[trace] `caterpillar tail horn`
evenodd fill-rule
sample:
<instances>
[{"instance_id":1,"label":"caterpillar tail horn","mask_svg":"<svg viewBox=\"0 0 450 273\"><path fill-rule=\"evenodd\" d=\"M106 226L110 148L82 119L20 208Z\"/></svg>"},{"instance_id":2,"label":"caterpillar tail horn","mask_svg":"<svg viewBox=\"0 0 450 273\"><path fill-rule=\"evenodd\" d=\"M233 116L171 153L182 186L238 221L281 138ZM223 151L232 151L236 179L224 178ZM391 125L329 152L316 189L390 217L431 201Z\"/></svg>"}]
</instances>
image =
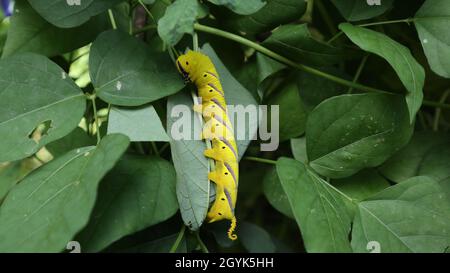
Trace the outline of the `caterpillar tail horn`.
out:
<instances>
[{"instance_id":1,"label":"caterpillar tail horn","mask_svg":"<svg viewBox=\"0 0 450 273\"><path fill-rule=\"evenodd\" d=\"M231 224L229 229L228 232L228 237L229 239L234 241L235 240L238 238L236 234L234 234L235 228L236 228L237 220L236 222L236 217L233 217L231 220Z\"/></svg>"}]
</instances>

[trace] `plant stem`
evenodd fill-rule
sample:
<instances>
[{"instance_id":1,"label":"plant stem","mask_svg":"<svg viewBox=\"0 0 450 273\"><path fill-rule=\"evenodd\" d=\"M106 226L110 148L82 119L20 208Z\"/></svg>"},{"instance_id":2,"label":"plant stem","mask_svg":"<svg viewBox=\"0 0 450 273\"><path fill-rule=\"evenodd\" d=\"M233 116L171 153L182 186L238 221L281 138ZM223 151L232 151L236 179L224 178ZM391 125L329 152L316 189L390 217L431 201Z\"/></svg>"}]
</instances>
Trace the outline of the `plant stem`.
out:
<instances>
[{"instance_id":1,"label":"plant stem","mask_svg":"<svg viewBox=\"0 0 450 273\"><path fill-rule=\"evenodd\" d=\"M329 30L332 35L336 33L337 31L335 24L331 18L326 10L326 9L321 0L316 0L316 5L321 16Z\"/></svg>"},{"instance_id":2,"label":"plant stem","mask_svg":"<svg viewBox=\"0 0 450 273\"><path fill-rule=\"evenodd\" d=\"M369 56L369 54L366 54L363 58L360 64L357 69L356 73L353 79L353 81L355 84L358 80L361 74L364 67ZM347 94L351 94L354 88L350 87L347 93Z\"/></svg>"},{"instance_id":3,"label":"plant stem","mask_svg":"<svg viewBox=\"0 0 450 273\"><path fill-rule=\"evenodd\" d=\"M108 13L111 24L113 29L117 29L117 25L113 14L112 9L108 9Z\"/></svg>"},{"instance_id":4,"label":"plant stem","mask_svg":"<svg viewBox=\"0 0 450 273\"><path fill-rule=\"evenodd\" d=\"M197 31L201 31L225 38L242 44L252 48L280 62L298 69L306 72L326 79L348 87L359 90L369 92L386 93L391 94L391 92L371 87L354 82L343 79L306 65L296 63L282 56L259 44L238 35L231 33L218 29L196 23L194 27ZM424 100L423 105L450 109L450 104L446 104L442 103Z\"/></svg>"},{"instance_id":5,"label":"plant stem","mask_svg":"<svg viewBox=\"0 0 450 273\"><path fill-rule=\"evenodd\" d=\"M312 23L313 18L314 0L304 0L307 1L307 5L305 13L302 18L303 21L308 23Z\"/></svg>"},{"instance_id":6,"label":"plant stem","mask_svg":"<svg viewBox=\"0 0 450 273\"><path fill-rule=\"evenodd\" d=\"M242 159L250 161L255 161L255 162L271 164L275 165L277 161L272 160L268 159L261 158L249 156L245 156L247 157L243 157Z\"/></svg>"},{"instance_id":7,"label":"plant stem","mask_svg":"<svg viewBox=\"0 0 450 273\"><path fill-rule=\"evenodd\" d=\"M197 32L194 32L193 37L193 49L194 51L198 51L199 49L198 35Z\"/></svg>"},{"instance_id":8,"label":"plant stem","mask_svg":"<svg viewBox=\"0 0 450 273\"><path fill-rule=\"evenodd\" d=\"M156 29L157 27L157 25L147 25L143 27L132 32L134 33L131 34L135 35L138 34L145 32L149 30Z\"/></svg>"},{"instance_id":9,"label":"plant stem","mask_svg":"<svg viewBox=\"0 0 450 273\"><path fill-rule=\"evenodd\" d=\"M151 142L151 145L153 150L155 154L155 155L159 157L160 155L157 147L155 143L156 142Z\"/></svg>"},{"instance_id":10,"label":"plant stem","mask_svg":"<svg viewBox=\"0 0 450 273\"><path fill-rule=\"evenodd\" d=\"M357 26L363 27L379 25L391 24L400 23L408 23L408 24L415 21L417 19L415 18L408 18L404 19L392 20L387 21L375 22L364 24L360 24Z\"/></svg>"},{"instance_id":11,"label":"plant stem","mask_svg":"<svg viewBox=\"0 0 450 273\"><path fill-rule=\"evenodd\" d=\"M442 110L441 108L437 108L435 111L435 115L433 125L433 131L438 131L439 125L439 121L441 114ZM450 89L449 89L445 91L440 100L439 103L444 103L447 99L450 94Z\"/></svg>"},{"instance_id":12,"label":"plant stem","mask_svg":"<svg viewBox=\"0 0 450 273\"><path fill-rule=\"evenodd\" d=\"M160 154L161 154L168 148L170 144L168 143L166 143L160 148L159 153Z\"/></svg>"},{"instance_id":13,"label":"plant stem","mask_svg":"<svg viewBox=\"0 0 450 273\"><path fill-rule=\"evenodd\" d=\"M196 237L199 244L201 248L204 253L209 253L209 252L206 246L201 239L198 230L196 233Z\"/></svg>"},{"instance_id":14,"label":"plant stem","mask_svg":"<svg viewBox=\"0 0 450 273\"><path fill-rule=\"evenodd\" d=\"M377 92L388 93L386 91L370 87L349 81L324 72L308 66L302 64L296 63L264 47L259 44L235 34L231 33L218 29L212 27L206 26L197 23L193 25L196 30L208 33L226 38L237 42L250 47L280 62L298 69L327 79L343 85L357 89L362 91L373 92Z\"/></svg>"},{"instance_id":15,"label":"plant stem","mask_svg":"<svg viewBox=\"0 0 450 273\"><path fill-rule=\"evenodd\" d=\"M100 135L98 119L97 114L97 109L95 101L95 96L92 96L91 98L93 110L94 120L95 129L97 138L97 144L100 143L101 138Z\"/></svg>"},{"instance_id":16,"label":"plant stem","mask_svg":"<svg viewBox=\"0 0 450 273\"><path fill-rule=\"evenodd\" d=\"M146 12L153 21L155 22L155 20L153 16L149 10L148 9L146 5L140 0L138 0L139 4L144 8Z\"/></svg>"},{"instance_id":17,"label":"plant stem","mask_svg":"<svg viewBox=\"0 0 450 273\"><path fill-rule=\"evenodd\" d=\"M182 227L178 235L176 240L172 246L169 252L170 253L175 253L178 248L181 241L184 235L185 231L185 225L182 225Z\"/></svg>"}]
</instances>

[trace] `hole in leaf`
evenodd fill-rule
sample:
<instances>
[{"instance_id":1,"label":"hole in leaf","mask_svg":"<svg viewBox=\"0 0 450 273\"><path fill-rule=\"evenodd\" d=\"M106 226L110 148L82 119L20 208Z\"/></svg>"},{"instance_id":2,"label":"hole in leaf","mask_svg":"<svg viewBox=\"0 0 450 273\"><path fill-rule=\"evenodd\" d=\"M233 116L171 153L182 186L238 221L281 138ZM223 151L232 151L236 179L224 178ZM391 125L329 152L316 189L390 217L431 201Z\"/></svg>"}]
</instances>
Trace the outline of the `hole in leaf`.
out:
<instances>
[{"instance_id":1,"label":"hole in leaf","mask_svg":"<svg viewBox=\"0 0 450 273\"><path fill-rule=\"evenodd\" d=\"M37 125L28 135L28 138L31 139L37 143L44 137L48 135L48 133L52 127L52 120L46 120Z\"/></svg>"}]
</instances>

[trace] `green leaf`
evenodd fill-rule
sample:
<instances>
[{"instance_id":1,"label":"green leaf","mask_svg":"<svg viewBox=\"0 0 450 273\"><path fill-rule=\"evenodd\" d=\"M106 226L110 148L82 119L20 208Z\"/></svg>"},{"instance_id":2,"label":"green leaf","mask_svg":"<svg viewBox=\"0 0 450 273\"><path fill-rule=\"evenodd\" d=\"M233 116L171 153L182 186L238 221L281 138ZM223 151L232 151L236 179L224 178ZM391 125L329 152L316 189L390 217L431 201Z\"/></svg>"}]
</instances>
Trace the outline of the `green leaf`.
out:
<instances>
[{"instance_id":1,"label":"green leaf","mask_svg":"<svg viewBox=\"0 0 450 273\"><path fill-rule=\"evenodd\" d=\"M170 144L171 148L172 159L175 167L177 183L176 188L177 196L181 214L184 222L191 230L197 230L202 224L207 212L209 206L210 190L210 183L207 177L208 169L208 161L202 152L206 149L206 145L203 141L197 140L182 140L171 140ZM190 133L191 138L200 135L200 131L201 125L199 120L192 110L193 102L191 97L186 92L181 92L173 96L169 97L167 105L167 124L168 132L172 132L172 127L179 122L191 122L192 130ZM179 107L183 104L190 113L189 117L182 116L180 120L178 116L172 116L173 107ZM173 139L173 132L171 136Z\"/></svg>"},{"instance_id":2,"label":"green leaf","mask_svg":"<svg viewBox=\"0 0 450 273\"><path fill-rule=\"evenodd\" d=\"M44 19L30 6L26 0L17 0L15 3L14 13L11 19L11 23L2 56L5 57L20 52L32 52L42 54L48 56L54 56L74 50L87 44L93 40L101 32L106 29L111 28L106 15L101 15L94 17L84 24L78 27L66 29L58 28L49 23Z\"/></svg>"},{"instance_id":3,"label":"green leaf","mask_svg":"<svg viewBox=\"0 0 450 273\"><path fill-rule=\"evenodd\" d=\"M255 13L266 5L266 3L261 0L248 0L244 1L238 0L207 0L210 2L217 5L221 5L225 6L229 9L238 14L243 15L249 15Z\"/></svg>"},{"instance_id":4,"label":"green leaf","mask_svg":"<svg viewBox=\"0 0 450 273\"><path fill-rule=\"evenodd\" d=\"M308 252L351 252L350 243L348 240L348 235L350 231L351 219L345 203L343 199L343 195L300 162L287 158L280 158L277 162L277 171L282 185L286 193L296 220L301 230L303 241Z\"/></svg>"},{"instance_id":5,"label":"green leaf","mask_svg":"<svg viewBox=\"0 0 450 273\"><path fill-rule=\"evenodd\" d=\"M392 181L398 183L409 178L419 175L419 170L426 161L424 160L427 154L429 154L432 149L439 146L439 147L449 139L449 135L445 134L441 134L425 131L423 132L418 132L414 134L407 146L406 146L395 154L380 167L379 170L383 175Z\"/></svg>"},{"instance_id":6,"label":"green leaf","mask_svg":"<svg viewBox=\"0 0 450 273\"><path fill-rule=\"evenodd\" d=\"M266 5L257 12L247 16L241 16L233 13L223 16L226 23L228 25L239 32L245 34L255 34L270 30L276 27L290 22L301 17L305 11L306 7L306 1L290 0L266 0Z\"/></svg>"},{"instance_id":7,"label":"green leaf","mask_svg":"<svg viewBox=\"0 0 450 273\"><path fill-rule=\"evenodd\" d=\"M434 146L423 158L423 159L418 170L418 175L425 175L434 178L440 184L450 200L450 142L448 138L446 143Z\"/></svg>"},{"instance_id":8,"label":"green leaf","mask_svg":"<svg viewBox=\"0 0 450 273\"><path fill-rule=\"evenodd\" d=\"M450 59L447 57L450 56L450 34L448 30L450 27L450 6L448 5L448 1L442 0L426 0L415 16L414 21L420 39L427 58L432 70L437 74L443 77L450 78Z\"/></svg>"},{"instance_id":9,"label":"green leaf","mask_svg":"<svg viewBox=\"0 0 450 273\"><path fill-rule=\"evenodd\" d=\"M336 63L340 61L342 56L342 52L341 50L323 42L321 42L313 38L308 28L307 24L301 24L299 25L283 25L274 30L271 36L262 43L262 45L289 58L294 61L304 63L315 65L324 65Z\"/></svg>"},{"instance_id":10,"label":"green leaf","mask_svg":"<svg viewBox=\"0 0 450 273\"><path fill-rule=\"evenodd\" d=\"M73 149L87 146L96 145L96 139L90 135L80 127L76 127L72 132L62 138L50 143L46 145L46 149L51 153L54 158L59 157Z\"/></svg>"},{"instance_id":11,"label":"green leaf","mask_svg":"<svg viewBox=\"0 0 450 273\"><path fill-rule=\"evenodd\" d=\"M72 151L61 157L50 162L29 175L11 190L0 209L0 252L58 252L64 249L67 243L73 238L76 233L86 225L94 205L97 193L97 185L102 178L114 165L126 149L129 143L128 139L122 135L110 135L103 138L98 147L86 147Z\"/></svg>"},{"instance_id":12,"label":"green leaf","mask_svg":"<svg viewBox=\"0 0 450 273\"><path fill-rule=\"evenodd\" d=\"M263 190L264 194L271 205L277 210L283 214L291 218L294 218L294 216L291 208L286 194L282 186L275 167L270 167L263 179Z\"/></svg>"},{"instance_id":13,"label":"green leaf","mask_svg":"<svg viewBox=\"0 0 450 273\"><path fill-rule=\"evenodd\" d=\"M291 148L292 153L295 159L303 163L307 163L308 162L306 144L306 137L302 137L300 138L293 138L290 140Z\"/></svg>"},{"instance_id":14,"label":"green leaf","mask_svg":"<svg viewBox=\"0 0 450 273\"><path fill-rule=\"evenodd\" d=\"M89 64L91 80L97 90L97 93L100 98L112 104L124 106L136 106L145 104L175 93L179 91L183 86L182 80L167 54L153 51L145 44L139 40L123 32L114 30L110 30L101 34L94 42L91 48Z\"/></svg>"},{"instance_id":15,"label":"green leaf","mask_svg":"<svg viewBox=\"0 0 450 273\"><path fill-rule=\"evenodd\" d=\"M85 109L85 97L83 93L59 66L42 56L31 53L24 53L0 60L0 104L0 134L2 138L0 145L0 162L17 160L31 155L47 144L68 134L77 126L83 116ZM40 132L41 138L35 138L34 132Z\"/></svg>"},{"instance_id":16,"label":"green leaf","mask_svg":"<svg viewBox=\"0 0 450 273\"><path fill-rule=\"evenodd\" d=\"M148 105L137 108L112 107L110 111L108 123L108 133L121 133L128 136L131 141L170 141L168 136L155 109L152 105Z\"/></svg>"},{"instance_id":17,"label":"green leaf","mask_svg":"<svg viewBox=\"0 0 450 273\"><path fill-rule=\"evenodd\" d=\"M186 225L192 230L197 230L201 225L206 215L209 204L210 192L210 184L207 178L208 168L208 162L202 153L206 148L206 144L200 140L190 140L182 139L170 141L172 156L177 174L177 193L181 214ZM192 112L193 100L191 96L181 91L179 94L169 97L167 109L167 130L172 138L174 137L172 130L178 131L178 125L183 124L183 130L187 130L190 135L190 139L198 138L201 127L198 116ZM257 103L250 93L236 81L223 64L210 46L207 44L202 47L202 52L209 56L212 60L220 77L222 85L225 91L226 100L228 105L257 106ZM252 137L256 132L258 125L258 120L253 120L244 128L235 129L235 134L244 133L244 139L237 141L239 159L241 158L250 143ZM186 117L181 113L176 112L172 113L174 106L184 105L186 111L188 109L190 114ZM190 123L191 127L187 129L184 122Z\"/></svg>"},{"instance_id":18,"label":"green leaf","mask_svg":"<svg viewBox=\"0 0 450 273\"><path fill-rule=\"evenodd\" d=\"M158 33L161 38L167 45L171 46L177 44L185 33L192 34L194 33L194 22L195 22L200 10L200 6L197 0L177 0L169 6L166 10L164 15L158 22Z\"/></svg>"},{"instance_id":19,"label":"green leaf","mask_svg":"<svg viewBox=\"0 0 450 273\"><path fill-rule=\"evenodd\" d=\"M380 243L380 252L443 252L450 243L450 204L438 183L429 177L414 177L404 182L388 188L366 201L359 203L353 226L352 239L352 246L355 252L367 252L368 243L374 241Z\"/></svg>"},{"instance_id":20,"label":"green leaf","mask_svg":"<svg viewBox=\"0 0 450 273\"><path fill-rule=\"evenodd\" d=\"M299 92L297 85L294 81L288 81L284 86L274 94L267 100L267 105L279 105L279 137L280 141L287 140L294 137L298 137L299 135L303 134L305 130L307 114L302 101L300 97ZM272 112L269 113L273 114ZM272 126L273 129L273 123Z\"/></svg>"},{"instance_id":21,"label":"green leaf","mask_svg":"<svg viewBox=\"0 0 450 273\"><path fill-rule=\"evenodd\" d=\"M333 180L332 179L331 184L350 197L355 200L360 201L364 200L390 186L389 182L377 172L373 169L367 169L361 171L354 175L346 178Z\"/></svg>"},{"instance_id":22,"label":"green leaf","mask_svg":"<svg viewBox=\"0 0 450 273\"><path fill-rule=\"evenodd\" d=\"M257 225L248 222L244 222L239 225L238 234L239 238L246 250L250 253L275 253L276 248L274 243L271 238L270 234L265 230Z\"/></svg>"},{"instance_id":23,"label":"green leaf","mask_svg":"<svg viewBox=\"0 0 450 273\"><path fill-rule=\"evenodd\" d=\"M405 102L401 96L384 93L365 93L367 94L344 95L331 98L324 101L310 113L306 128L306 141L308 158L310 162L310 166L320 174L332 178L343 178L356 173L361 169L380 165L393 154L408 143L412 133L413 128L410 124Z\"/></svg>"},{"instance_id":24,"label":"green leaf","mask_svg":"<svg viewBox=\"0 0 450 273\"><path fill-rule=\"evenodd\" d=\"M111 172L106 175L99 187L97 200L90 221L83 231L79 234L78 238L85 252L97 252L124 236L138 231L161 222L171 217L178 209L175 191L175 171L172 164L161 158L135 155L127 155L120 160Z\"/></svg>"},{"instance_id":25,"label":"green leaf","mask_svg":"<svg viewBox=\"0 0 450 273\"><path fill-rule=\"evenodd\" d=\"M50 3L46 0L29 0L30 5L45 19L52 24L60 28L69 28L78 26L88 21L90 18L103 12L124 0L84 0L80 1L74 0L55 0Z\"/></svg>"},{"instance_id":26,"label":"green leaf","mask_svg":"<svg viewBox=\"0 0 450 273\"><path fill-rule=\"evenodd\" d=\"M339 28L356 44L364 50L375 54L385 59L392 67L395 70L401 81L407 90L406 99L408 106L410 121L412 123L418 110L421 106L423 98L423 94L422 90L424 85L425 77L425 73L423 68L415 59L408 48L395 41L384 34L365 28L357 26L354 26L348 23L339 24Z\"/></svg>"},{"instance_id":27,"label":"green leaf","mask_svg":"<svg viewBox=\"0 0 450 273\"><path fill-rule=\"evenodd\" d=\"M349 21L358 21L372 18L380 15L384 13L391 8L393 4L393 0L385 0L379 1L380 5L376 5L377 1L373 0L344 0L346 1L338 0L330 0L336 7L344 18ZM370 6L369 2L374 4L371 5Z\"/></svg>"}]
</instances>

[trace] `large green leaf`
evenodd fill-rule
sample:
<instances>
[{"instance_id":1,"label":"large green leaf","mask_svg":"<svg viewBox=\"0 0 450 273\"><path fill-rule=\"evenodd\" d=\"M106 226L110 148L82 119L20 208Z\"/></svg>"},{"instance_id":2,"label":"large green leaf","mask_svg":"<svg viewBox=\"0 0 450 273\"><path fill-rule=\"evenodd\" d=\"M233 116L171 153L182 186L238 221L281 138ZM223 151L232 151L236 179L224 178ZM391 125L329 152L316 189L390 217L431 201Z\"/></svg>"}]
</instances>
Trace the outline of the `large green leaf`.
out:
<instances>
[{"instance_id":1,"label":"large green leaf","mask_svg":"<svg viewBox=\"0 0 450 273\"><path fill-rule=\"evenodd\" d=\"M200 6L197 0L177 0L168 7L167 8L164 15L158 22L158 33L162 40L170 46L177 44L185 33L194 34L194 23L196 18L199 14Z\"/></svg>"},{"instance_id":2,"label":"large green leaf","mask_svg":"<svg viewBox=\"0 0 450 273\"><path fill-rule=\"evenodd\" d=\"M380 172L386 177L392 181L398 183L419 174L419 170L424 163L426 163L425 158L433 148L438 147L440 150L441 145L450 139L449 134L440 134L427 131L422 132L416 132L411 139L407 146L406 146L391 157L379 168Z\"/></svg>"},{"instance_id":3,"label":"large green leaf","mask_svg":"<svg viewBox=\"0 0 450 273\"><path fill-rule=\"evenodd\" d=\"M341 14L346 20L351 21L358 21L372 18L380 15L384 13L392 7L394 0L347 0L330 0L337 8Z\"/></svg>"},{"instance_id":4,"label":"large green leaf","mask_svg":"<svg viewBox=\"0 0 450 273\"><path fill-rule=\"evenodd\" d=\"M120 160L112 171L107 174L100 185L98 198L90 221L78 238L85 252L97 252L124 236L128 235L163 221L172 216L178 209L175 191L175 171L172 164L158 157L151 157L126 155Z\"/></svg>"},{"instance_id":5,"label":"large green leaf","mask_svg":"<svg viewBox=\"0 0 450 273\"><path fill-rule=\"evenodd\" d=\"M0 134L2 138L0 145L0 162L20 159L35 153L40 148L52 141L60 138L71 132L78 124L83 116L85 109L85 98L83 93L59 66L42 56L31 53L24 53L0 60L0 119ZM32 139L33 132L43 126L45 127L41 139Z\"/></svg>"},{"instance_id":6,"label":"large green leaf","mask_svg":"<svg viewBox=\"0 0 450 273\"><path fill-rule=\"evenodd\" d=\"M131 141L168 141L170 140L155 109L152 105L147 105L142 107L136 108L116 107L112 107L110 111L108 123L108 133L121 133L128 136Z\"/></svg>"},{"instance_id":7,"label":"large green leaf","mask_svg":"<svg viewBox=\"0 0 450 273\"><path fill-rule=\"evenodd\" d=\"M81 127L76 127L72 132L62 138L50 143L46 145L46 149L51 153L53 157L58 157L64 154L73 149L88 146L95 145L96 141L95 137L91 136L85 131Z\"/></svg>"},{"instance_id":8,"label":"large green leaf","mask_svg":"<svg viewBox=\"0 0 450 273\"><path fill-rule=\"evenodd\" d=\"M59 54L68 52L81 47L92 41L102 31L110 27L107 15L101 15L94 17L84 24L75 28L65 29L58 28L49 23L44 19L30 6L26 0L17 0L15 3L15 11L11 19L11 23L2 56L8 56L20 52L32 52L42 54L48 56L54 56Z\"/></svg>"},{"instance_id":9,"label":"large green leaf","mask_svg":"<svg viewBox=\"0 0 450 273\"><path fill-rule=\"evenodd\" d=\"M292 153L294 158L299 161L303 163L307 163L308 161L307 157L306 142L306 137L302 136L304 137L297 138L293 138L290 140L291 148Z\"/></svg>"},{"instance_id":10,"label":"large green leaf","mask_svg":"<svg viewBox=\"0 0 450 273\"><path fill-rule=\"evenodd\" d=\"M282 186L275 167L271 167L264 176L263 181L263 190L264 194L271 205L277 210L290 218L294 218L294 216L291 208L286 194Z\"/></svg>"},{"instance_id":11,"label":"large green leaf","mask_svg":"<svg viewBox=\"0 0 450 273\"><path fill-rule=\"evenodd\" d=\"M97 186L101 179L114 165L128 146L129 141L124 135L109 135L102 140L97 147L87 147L74 150L34 171L11 190L0 209L0 252L58 252L64 249L67 243L73 238L75 234L87 224L97 195Z\"/></svg>"},{"instance_id":12,"label":"large green leaf","mask_svg":"<svg viewBox=\"0 0 450 273\"><path fill-rule=\"evenodd\" d=\"M450 27L450 6L446 0L426 0L425 2L415 15L414 22L427 58L432 70L439 75L450 79L450 59L447 57L450 56L450 34L448 30Z\"/></svg>"},{"instance_id":13,"label":"large green leaf","mask_svg":"<svg viewBox=\"0 0 450 273\"><path fill-rule=\"evenodd\" d=\"M307 114L299 93L297 84L293 81L289 81L283 85L280 89L267 100L267 105L279 105L279 119L277 120L279 123L279 136L280 142L303 134L305 130ZM273 128L273 123L270 128Z\"/></svg>"},{"instance_id":14,"label":"large green leaf","mask_svg":"<svg viewBox=\"0 0 450 273\"><path fill-rule=\"evenodd\" d=\"M114 30L110 30L101 34L94 42L91 47L89 64L91 79L97 91L98 96L102 99L112 104L126 106L134 106L141 105L178 92L183 86L182 80L170 60L169 56L165 53L161 53L153 51L144 43L137 39L123 32Z\"/></svg>"},{"instance_id":15,"label":"large green leaf","mask_svg":"<svg viewBox=\"0 0 450 273\"><path fill-rule=\"evenodd\" d=\"M94 16L103 12L124 0L84 0L80 1L72 0L53 0L50 4L48 0L28 0L31 6L44 18L49 22L54 25L61 28L69 28L78 26L84 23Z\"/></svg>"},{"instance_id":16,"label":"large green leaf","mask_svg":"<svg viewBox=\"0 0 450 273\"><path fill-rule=\"evenodd\" d=\"M256 12L265 6L265 2L261 0L244 0L246 1L238 0L207 0L210 2L217 5L221 5L225 6L234 12L241 15L248 15L252 14Z\"/></svg>"},{"instance_id":17,"label":"large green leaf","mask_svg":"<svg viewBox=\"0 0 450 273\"><path fill-rule=\"evenodd\" d=\"M372 197L368 200L358 204L357 213L353 224L352 241L352 246L355 252L367 252L369 242L379 243L381 252L443 252L450 244L450 204L438 183L431 178L422 176L413 178L389 188Z\"/></svg>"},{"instance_id":18,"label":"large green leaf","mask_svg":"<svg viewBox=\"0 0 450 273\"><path fill-rule=\"evenodd\" d=\"M375 54L385 59L392 67L395 70L401 81L407 90L406 99L408 106L410 118L410 122L412 123L418 110L421 106L423 98L423 94L422 90L424 85L425 73L423 68L415 59L408 48L395 41L384 34L365 28L357 26L354 26L348 23L339 24L339 28L356 44L364 50Z\"/></svg>"},{"instance_id":19,"label":"large green leaf","mask_svg":"<svg viewBox=\"0 0 450 273\"><path fill-rule=\"evenodd\" d=\"M342 51L339 49L314 39L309 31L307 24L300 24L298 25L283 25L274 30L271 36L263 42L263 45L270 49L298 62L316 65L324 65L336 63L341 60Z\"/></svg>"},{"instance_id":20,"label":"large green leaf","mask_svg":"<svg viewBox=\"0 0 450 273\"><path fill-rule=\"evenodd\" d=\"M191 230L197 230L202 224L207 212L209 206L210 188L210 183L207 177L208 169L208 160L202 153L206 148L206 144L199 140L189 140L185 139L175 140L172 131L173 126L180 122L186 123L191 122L192 130L188 133L192 139L196 136L200 136L200 121L192 110L193 102L191 96L184 92L181 92L173 96L169 97L167 107L167 127L172 139L170 143L172 158L175 168L177 181L176 188L177 196L181 214L184 222ZM175 115L177 112L172 113L175 107L181 107L185 106L185 109L189 115L185 117L183 113L181 117ZM183 129L188 130L185 126L184 124Z\"/></svg>"},{"instance_id":21,"label":"large green leaf","mask_svg":"<svg viewBox=\"0 0 450 273\"><path fill-rule=\"evenodd\" d=\"M281 158L277 162L277 171L282 185L286 193L296 220L300 228L305 246L308 252L351 252L350 244L348 237L350 230L351 221L349 212L343 198L343 195L300 162L293 159Z\"/></svg>"},{"instance_id":22,"label":"large green leaf","mask_svg":"<svg viewBox=\"0 0 450 273\"><path fill-rule=\"evenodd\" d=\"M442 187L444 191L450 199L450 142L447 138L447 142L439 145L434 146L423 158L423 159L418 170L418 175L425 175L434 178Z\"/></svg>"},{"instance_id":23,"label":"large green leaf","mask_svg":"<svg viewBox=\"0 0 450 273\"><path fill-rule=\"evenodd\" d=\"M193 230L197 230L203 222L209 205L210 189L210 184L207 178L208 168L208 162L202 153L206 148L206 144L200 140L196 140L200 134L201 125L198 116L192 112L193 100L189 93L180 92L179 94L169 97L167 109L167 129L172 139L170 143L173 160L177 174L177 195L181 213L185 224ZM202 52L208 55L212 60L220 77L228 105L257 106L256 101L248 91L237 82L223 64L210 46L207 44L202 47ZM237 141L239 157L242 157L258 127L258 120L252 120L245 128L235 129L236 137L238 133L245 135L243 139ZM177 132L180 124L184 124L182 129L187 131L192 140L175 138L172 131ZM184 109L177 108L182 112L177 112L176 106L182 106Z\"/></svg>"},{"instance_id":24,"label":"large green leaf","mask_svg":"<svg viewBox=\"0 0 450 273\"><path fill-rule=\"evenodd\" d=\"M314 109L309 115L306 130L306 136L307 154L312 168L322 175L333 178L341 178L349 176L364 168L378 166L409 142L413 127L410 124L405 102L401 96L388 94L365 93L367 94L344 95L327 99Z\"/></svg>"},{"instance_id":25,"label":"large green leaf","mask_svg":"<svg viewBox=\"0 0 450 273\"><path fill-rule=\"evenodd\" d=\"M241 16L234 14L226 14L223 18L227 24L241 33L246 34L252 34L259 33L270 30L278 26L291 22L296 19L301 18L306 8L306 1L290 0L266 0L267 4L255 13L247 16Z\"/></svg>"}]
</instances>

